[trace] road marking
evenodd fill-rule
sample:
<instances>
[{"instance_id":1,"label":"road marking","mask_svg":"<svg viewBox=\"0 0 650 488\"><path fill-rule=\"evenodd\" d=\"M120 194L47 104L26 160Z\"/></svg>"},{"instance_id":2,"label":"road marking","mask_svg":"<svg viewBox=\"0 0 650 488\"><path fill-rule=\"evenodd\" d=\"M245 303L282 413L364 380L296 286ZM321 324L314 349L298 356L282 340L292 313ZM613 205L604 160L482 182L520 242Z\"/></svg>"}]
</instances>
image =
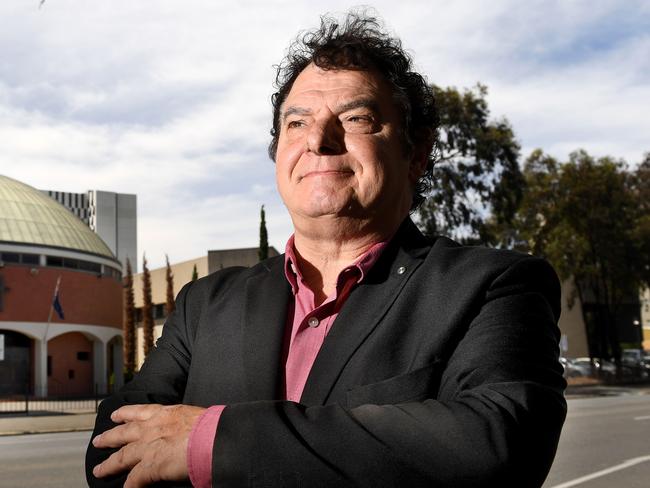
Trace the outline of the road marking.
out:
<instances>
[{"instance_id":1,"label":"road marking","mask_svg":"<svg viewBox=\"0 0 650 488\"><path fill-rule=\"evenodd\" d=\"M570 481L551 487L552 488L569 488L578 485L596 478L601 477L614 472L631 467L644 462L650 461L650 455L629 459L620 464Z\"/></svg>"},{"instance_id":2,"label":"road marking","mask_svg":"<svg viewBox=\"0 0 650 488\"><path fill-rule=\"evenodd\" d=\"M637 421L642 420L646 420L650 419L650 415L645 415L647 416L642 416L634 417L634 420Z\"/></svg>"}]
</instances>

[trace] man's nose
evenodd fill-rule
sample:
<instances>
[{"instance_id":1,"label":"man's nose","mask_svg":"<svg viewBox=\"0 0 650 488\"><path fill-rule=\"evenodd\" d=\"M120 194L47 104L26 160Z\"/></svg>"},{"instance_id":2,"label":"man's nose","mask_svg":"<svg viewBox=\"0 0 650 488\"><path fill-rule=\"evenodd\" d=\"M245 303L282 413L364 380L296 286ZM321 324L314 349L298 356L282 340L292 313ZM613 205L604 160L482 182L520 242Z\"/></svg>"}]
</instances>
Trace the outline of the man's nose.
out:
<instances>
[{"instance_id":1,"label":"man's nose","mask_svg":"<svg viewBox=\"0 0 650 488\"><path fill-rule=\"evenodd\" d=\"M329 119L314 122L310 128L307 141L309 151L320 155L330 155L341 154L344 150L344 131L337 118Z\"/></svg>"}]
</instances>

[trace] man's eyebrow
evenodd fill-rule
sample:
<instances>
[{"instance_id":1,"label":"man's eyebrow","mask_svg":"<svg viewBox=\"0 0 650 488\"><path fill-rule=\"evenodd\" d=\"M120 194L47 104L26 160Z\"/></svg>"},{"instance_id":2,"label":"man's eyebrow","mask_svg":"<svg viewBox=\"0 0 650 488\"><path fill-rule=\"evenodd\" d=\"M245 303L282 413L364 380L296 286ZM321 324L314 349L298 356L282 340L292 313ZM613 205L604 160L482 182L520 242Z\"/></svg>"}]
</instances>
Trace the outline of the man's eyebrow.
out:
<instances>
[{"instance_id":1,"label":"man's eyebrow","mask_svg":"<svg viewBox=\"0 0 650 488\"><path fill-rule=\"evenodd\" d=\"M294 106L290 106L285 109L282 113L281 118L283 122L288 116L293 115L309 115L311 112L311 110L305 108Z\"/></svg>"},{"instance_id":2,"label":"man's eyebrow","mask_svg":"<svg viewBox=\"0 0 650 488\"><path fill-rule=\"evenodd\" d=\"M374 112L379 112L379 105L376 99L370 98L359 98L342 104L337 107L337 113L343 113L360 108L366 108ZM281 117L283 122L289 115L298 115L302 116L309 115L313 112L309 109L297 106L289 106L282 112Z\"/></svg>"},{"instance_id":3,"label":"man's eyebrow","mask_svg":"<svg viewBox=\"0 0 650 488\"><path fill-rule=\"evenodd\" d=\"M375 112L379 112L379 105L376 99L370 98L360 98L345 103L337 107L339 113L342 113L359 108L366 108L370 110Z\"/></svg>"}]
</instances>

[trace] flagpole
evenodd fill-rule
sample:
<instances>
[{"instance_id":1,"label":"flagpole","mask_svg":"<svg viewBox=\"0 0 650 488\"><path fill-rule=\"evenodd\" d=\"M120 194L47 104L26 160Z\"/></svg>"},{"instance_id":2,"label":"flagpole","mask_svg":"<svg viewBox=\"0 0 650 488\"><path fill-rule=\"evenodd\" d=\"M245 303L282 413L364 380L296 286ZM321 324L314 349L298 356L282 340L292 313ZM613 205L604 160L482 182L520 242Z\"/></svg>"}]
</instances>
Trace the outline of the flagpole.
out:
<instances>
[{"instance_id":1,"label":"flagpole","mask_svg":"<svg viewBox=\"0 0 650 488\"><path fill-rule=\"evenodd\" d=\"M61 279L61 275L59 275L56 284L54 293L51 302L50 300L50 305L47 323L43 340L47 344L47 336L49 332L49 329L54 308L54 301L58 293L60 285Z\"/></svg>"}]
</instances>

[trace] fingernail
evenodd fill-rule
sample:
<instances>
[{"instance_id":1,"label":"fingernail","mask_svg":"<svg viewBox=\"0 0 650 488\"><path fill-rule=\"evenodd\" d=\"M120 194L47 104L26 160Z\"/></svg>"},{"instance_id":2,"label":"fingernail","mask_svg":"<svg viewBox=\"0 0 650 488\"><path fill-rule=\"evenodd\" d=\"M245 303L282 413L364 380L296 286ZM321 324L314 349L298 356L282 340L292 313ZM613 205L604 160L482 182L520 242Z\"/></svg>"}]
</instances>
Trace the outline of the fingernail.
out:
<instances>
[{"instance_id":1,"label":"fingernail","mask_svg":"<svg viewBox=\"0 0 650 488\"><path fill-rule=\"evenodd\" d=\"M93 475L97 477L98 477L101 470L100 467L102 465L98 465L93 468Z\"/></svg>"},{"instance_id":2,"label":"fingernail","mask_svg":"<svg viewBox=\"0 0 650 488\"><path fill-rule=\"evenodd\" d=\"M95 447L100 440L101 436L101 435L102 434L98 435L92 440L92 443Z\"/></svg>"}]
</instances>

